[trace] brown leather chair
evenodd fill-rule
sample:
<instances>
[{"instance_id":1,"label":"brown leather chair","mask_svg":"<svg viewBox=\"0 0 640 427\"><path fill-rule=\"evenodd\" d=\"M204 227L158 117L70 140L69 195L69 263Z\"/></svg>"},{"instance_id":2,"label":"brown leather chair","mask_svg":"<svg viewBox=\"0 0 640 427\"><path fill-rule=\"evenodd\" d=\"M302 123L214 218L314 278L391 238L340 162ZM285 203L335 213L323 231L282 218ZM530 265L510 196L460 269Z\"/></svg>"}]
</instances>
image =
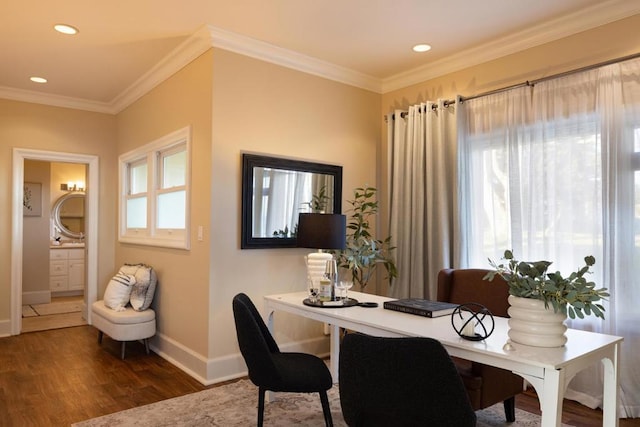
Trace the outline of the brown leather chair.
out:
<instances>
[{"instance_id":1,"label":"brown leather chair","mask_svg":"<svg viewBox=\"0 0 640 427\"><path fill-rule=\"evenodd\" d=\"M471 303L481 304L490 310L493 316L508 317L508 284L497 275L493 281L482 280L490 270L478 269L444 269L439 272L437 282L437 300L458 304ZM477 410L484 409L503 400L506 420L510 422L515 421L515 395L523 391L523 378L506 370L457 358L453 359L462 378L473 408Z\"/></svg>"}]
</instances>

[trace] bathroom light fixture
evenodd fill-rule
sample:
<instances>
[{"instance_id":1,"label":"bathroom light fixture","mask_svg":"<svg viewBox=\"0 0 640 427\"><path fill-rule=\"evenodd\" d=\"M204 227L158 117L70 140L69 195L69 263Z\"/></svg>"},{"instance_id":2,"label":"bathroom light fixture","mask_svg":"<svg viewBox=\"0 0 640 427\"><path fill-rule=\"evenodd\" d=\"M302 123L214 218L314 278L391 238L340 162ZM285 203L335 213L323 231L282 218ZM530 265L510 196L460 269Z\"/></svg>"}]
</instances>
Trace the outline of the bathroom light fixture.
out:
<instances>
[{"instance_id":1,"label":"bathroom light fixture","mask_svg":"<svg viewBox=\"0 0 640 427\"><path fill-rule=\"evenodd\" d=\"M54 24L54 29L59 32L68 35L74 35L78 33L79 31L78 29L72 26L65 24L56 24L55 26Z\"/></svg>"},{"instance_id":2,"label":"bathroom light fixture","mask_svg":"<svg viewBox=\"0 0 640 427\"><path fill-rule=\"evenodd\" d=\"M43 78L44 77L32 76L34 77L30 77L30 79L32 82L39 83L47 83L47 79Z\"/></svg>"},{"instance_id":3,"label":"bathroom light fixture","mask_svg":"<svg viewBox=\"0 0 640 427\"><path fill-rule=\"evenodd\" d=\"M413 51L418 52L426 52L430 50L431 50L431 46L427 44L418 44L413 47Z\"/></svg>"},{"instance_id":4,"label":"bathroom light fixture","mask_svg":"<svg viewBox=\"0 0 640 427\"><path fill-rule=\"evenodd\" d=\"M78 191L80 192L84 191L84 183L82 182L67 182L69 183L64 183L60 184L60 189L63 191L71 191L69 192Z\"/></svg>"}]
</instances>

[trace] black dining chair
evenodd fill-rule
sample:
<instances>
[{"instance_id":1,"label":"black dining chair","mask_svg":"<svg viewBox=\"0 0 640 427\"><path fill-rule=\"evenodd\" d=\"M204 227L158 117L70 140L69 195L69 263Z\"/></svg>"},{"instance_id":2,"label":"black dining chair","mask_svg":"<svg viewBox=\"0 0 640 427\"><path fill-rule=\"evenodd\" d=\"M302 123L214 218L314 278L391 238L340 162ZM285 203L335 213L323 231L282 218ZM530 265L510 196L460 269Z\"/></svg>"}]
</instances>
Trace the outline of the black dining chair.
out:
<instances>
[{"instance_id":1,"label":"black dining chair","mask_svg":"<svg viewBox=\"0 0 640 427\"><path fill-rule=\"evenodd\" d=\"M390 338L376 337L355 333L345 335L340 349L339 372L340 399L344 418L347 424L352 427L422 426L457 427L475 426L476 418L463 384L454 364L444 347L436 340L428 338Z\"/></svg>"},{"instance_id":2,"label":"black dining chair","mask_svg":"<svg viewBox=\"0 0 640 427\"><path fill-rule=\"evenodd\" d=\"M248 368L249 378L258 388L259 395L257 427L263 426L265 395L266 391L281 392L319 393L326 426L332 427L333 425L327 392L332 386L332 378L330 372L323 360L311 354L288 352L281 352L254 304L246 294L240 293L233 298L233 310L239 347Z\"/></svg>"}]
</instances>

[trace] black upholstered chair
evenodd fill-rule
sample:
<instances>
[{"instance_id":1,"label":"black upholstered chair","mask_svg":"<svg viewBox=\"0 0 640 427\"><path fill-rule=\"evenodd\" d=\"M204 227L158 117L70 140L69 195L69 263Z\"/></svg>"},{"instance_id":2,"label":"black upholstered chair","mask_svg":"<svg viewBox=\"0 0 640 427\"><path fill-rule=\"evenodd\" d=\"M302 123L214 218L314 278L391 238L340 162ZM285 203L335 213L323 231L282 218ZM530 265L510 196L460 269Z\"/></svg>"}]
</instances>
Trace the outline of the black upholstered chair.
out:
<instances>
[{"instance_id":1,"label":"black upholstered chair","mask_svg":"<svg viewBox=\"0 0 640 427\"><path fill-rule=\"evenodd\" d=\"M250 299L246 294L240 293L233 298L233 310L239 347L248 368L249 378L259 389L258 419L257 423L258 427L263 425L264 404L266 391L282 392L299 392L308 393L319 392L326 426L333 426L327 392L332 386L332 377L326 365L322 359L310 354L281 352L259 313Z\"/></svg>"},{"instance_id":2,"label":"black upholstered chair","mask_svg":"<svg viewBox=\"0 0 640 427\"><path fill-rule=\"evenodd\" d=\"M490 271L485 269L444 269L439 272L437 280L437 300L459 304L474 302L481 304L490 310L494 316L509 317L507 311L509 307L508 299L509 293L508 284L501 278L496 276L493 281L484 280L485 275ZM467 390L473 409L478 410L486 408L500 402L504 403L505 417L508 422L515 422L515 396L524 390L523 378L509 371L480 363L457 358L453 358Z\"/></svg>"},{"instance_id":3,"label":"black upholstered chair","mask_svg":"<svg viewBox=\"0 0 640 427\"><path fill-rule=\"evenodd\" d=\"M350 427L424 426L454 427L476 426L476 417L460 377L448 353L438 341L428 338L390 338L374 337L352 332L344 337L340 352L339 372L340 400L345 421Z\"/></svg>"}]
</instances>

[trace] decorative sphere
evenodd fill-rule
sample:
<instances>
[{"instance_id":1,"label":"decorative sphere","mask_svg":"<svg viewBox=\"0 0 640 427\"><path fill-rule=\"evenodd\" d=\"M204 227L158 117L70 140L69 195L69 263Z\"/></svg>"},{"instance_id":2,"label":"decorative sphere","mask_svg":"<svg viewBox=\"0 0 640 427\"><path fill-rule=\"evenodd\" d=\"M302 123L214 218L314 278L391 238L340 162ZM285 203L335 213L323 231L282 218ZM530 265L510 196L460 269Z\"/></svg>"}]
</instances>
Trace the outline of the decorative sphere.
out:
<instances>
[{"instance_id":1,"label":"decorative sphere","mask_svg":"<svg viewBox=\"0 0 640 427\"><path fill-rule=\"evenodd\" d=\"M489 309L482 305L477 303L467 303L457 306L451 315L451 320L453 328L459 336L465 339L473 341L478 341L486 339L493 333L495 326L495 322L492 314Z\"/></svg>"}]
</instances>

